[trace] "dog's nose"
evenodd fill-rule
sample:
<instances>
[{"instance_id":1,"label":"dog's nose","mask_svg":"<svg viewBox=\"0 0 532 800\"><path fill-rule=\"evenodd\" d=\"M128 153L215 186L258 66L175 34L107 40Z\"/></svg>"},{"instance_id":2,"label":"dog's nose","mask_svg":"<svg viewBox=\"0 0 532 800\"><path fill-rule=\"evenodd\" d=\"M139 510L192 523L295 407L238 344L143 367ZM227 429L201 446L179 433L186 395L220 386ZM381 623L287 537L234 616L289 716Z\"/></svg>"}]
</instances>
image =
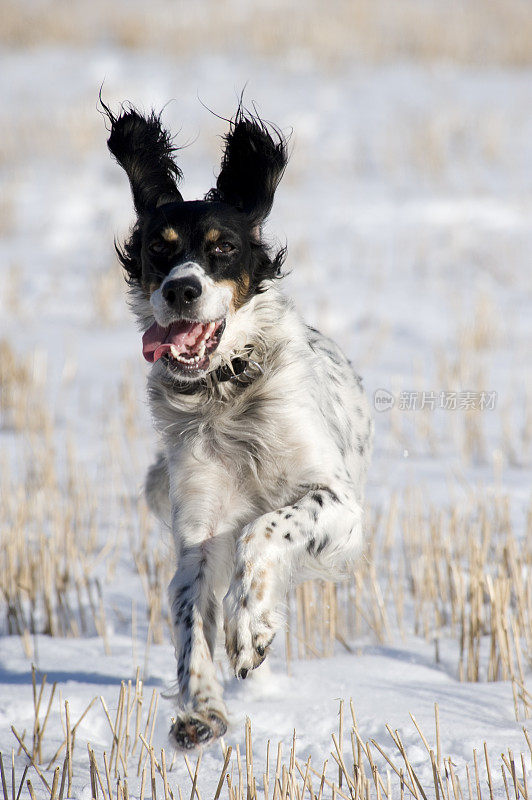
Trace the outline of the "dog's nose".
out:
<instances>
[{"instance_id":1,"label":"dog's nose","mask_svg":"<svg viewBox=\"0 0 532 800\"><path fill-rule=\"evenodd\" d=\"M166 302L171 306L187 305L195 301L202 294L202 287L200 282L195 276L182 277L184 278L174 279L166 282L162 289L162 295Z\"/></svg>"}]
</instances>

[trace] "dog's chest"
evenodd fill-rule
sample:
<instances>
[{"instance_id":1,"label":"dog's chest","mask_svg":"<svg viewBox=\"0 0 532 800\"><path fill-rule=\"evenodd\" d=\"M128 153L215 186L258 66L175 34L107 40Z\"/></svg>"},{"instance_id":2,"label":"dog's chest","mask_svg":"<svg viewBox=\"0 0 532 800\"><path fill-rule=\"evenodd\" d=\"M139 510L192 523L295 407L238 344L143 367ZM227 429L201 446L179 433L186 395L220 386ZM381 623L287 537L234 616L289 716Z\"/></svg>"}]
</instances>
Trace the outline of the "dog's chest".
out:
<instances>
[{"instance_id":1,"label":"dog's chest","mask_svg":"<svg viewBox=\"0 0 532 800\"><path fill-rule=\"evenodd\" d=\"M195 435L188 439L188 445L204 453L208 460L233 477L242 490L253 496L258 504L265 507L287 502L292 498L295 488L308 478L308 473L316 459L315 440L308 436L310 414L308 409L264 394L249 392L234 403L216 406L198 422Z\"/></svg>"}]
</instances>

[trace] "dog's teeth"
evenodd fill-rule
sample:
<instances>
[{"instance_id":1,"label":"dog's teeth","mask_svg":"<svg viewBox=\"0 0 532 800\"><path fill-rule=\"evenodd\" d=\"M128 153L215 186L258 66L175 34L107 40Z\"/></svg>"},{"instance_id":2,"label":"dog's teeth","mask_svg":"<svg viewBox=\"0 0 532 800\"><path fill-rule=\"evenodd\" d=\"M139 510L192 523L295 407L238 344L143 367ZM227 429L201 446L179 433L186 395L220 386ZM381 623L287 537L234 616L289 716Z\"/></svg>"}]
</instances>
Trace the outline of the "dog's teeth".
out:
<instances>
[{"instance_id":1,"label":"dog's teeth","mask_svg":"<svg viewBox=\"0 0 532 800\"><path fill-rule=\"evenodd\" d=\"M174 356L178 362L185 364L190 365L198 361L200 357L194 356L187 357L183 355L178 354Z\"/></svg>"},{"instance_id":2,"label":"dog's teeth","mask_svg":"<svg viewBox=\"0 0 532 800\"><path fill-rule=\"evenodd\" d=\"M201 352L204 348L207 341L210 337L216 325L215 321L208 324L208 325L204 332L204 333L200 340L200 350L197 352Z\"/></svg>"},{"instance_id":3,"label":"dog's teeth","mask_svg":"<svg viewBox=\"0 0 532 800\"><path fill-rule=\"evenodd\" d=\"M198 358L203 358L205 354L206 347L205 340L203 340L197 354Z\"/></svg>"},{"instance_id":4,"label":"dog's teeth","mask_svg":"<svg viewBox=\"0 0 532 800\"><path fill-rule=\"evenodd\" d=\"M178 359L179 357L179 351L178 351L176 346L172 344L170 347L170 352L173 358Z\"/></svg>"}]
</instances>

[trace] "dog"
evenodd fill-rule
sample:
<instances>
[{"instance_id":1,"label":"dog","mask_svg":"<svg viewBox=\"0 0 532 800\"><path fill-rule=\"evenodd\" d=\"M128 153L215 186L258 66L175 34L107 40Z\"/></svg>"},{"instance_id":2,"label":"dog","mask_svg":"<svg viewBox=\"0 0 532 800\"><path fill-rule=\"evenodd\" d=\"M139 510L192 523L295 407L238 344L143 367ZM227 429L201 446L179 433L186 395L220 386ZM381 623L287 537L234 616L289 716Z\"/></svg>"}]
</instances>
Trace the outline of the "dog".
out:
<instances>
[{"instance_id":1,"label":"dog","mask_svg":"<svg viewBox=\"0 0 532 800\"><path fill-rule=\"evenodd\" d=\"M229 123L217 184L201 200L184 200L178 186L183 176L175 160L176 148L159 115L125 107L116 115L102 103L110 125L109 150L129 178L137 219L125 244L116 247L129 287L132 308L143 332L143 355L152 365L148 380L148 397L162 449L147 475L145 488L149 508L172 528L178 568L168 590L177 662L178 710L169 735L176 749L191 749L224 735L229 720L213 658L222 618L227 655L236 676L242 678L263 662L282 618L279 612L290 581L316 574L337 578L361 551L364 489L373 438L373 424L360 378L336 344L300 319L291 301L278 288L286 251L268 246L261 230L288 162L287 140L278 128L240 106Z\"/></svg>"}]
</instances>

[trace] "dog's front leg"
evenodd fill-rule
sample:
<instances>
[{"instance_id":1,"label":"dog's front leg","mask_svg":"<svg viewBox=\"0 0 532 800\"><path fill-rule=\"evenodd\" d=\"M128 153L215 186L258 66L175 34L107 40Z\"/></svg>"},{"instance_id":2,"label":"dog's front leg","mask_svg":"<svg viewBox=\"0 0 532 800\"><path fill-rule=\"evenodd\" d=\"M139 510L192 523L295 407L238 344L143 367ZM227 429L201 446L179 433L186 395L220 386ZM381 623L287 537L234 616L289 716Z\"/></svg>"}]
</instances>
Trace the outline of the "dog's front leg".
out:
<instances>
[{"instance_id":1,"label":"dog's front leg","mask_svg":"<svg viewBox=\"0 0 532 800\"><path fill-rule=\"evenodd\" d=\"M200 459L197 453L193 456L185 456L169 466L172 527L175 543L178 567L169 589L169 596L175 640L180 708L170 734L178 747L188 749L223 735L227 726L227 714L213 660L218 623L221 617L220 601L229 586L234 555L234 527L239 522L239 501L234 490L234 481L227 471L211 461Z\"/></svg>"},{"instance_id":2,"label":"dog's front leg","mask_svg":"<svg viewBox=\"0 0 532 800\"><path fill-rule=\"evenodd\" d=\"M218 570L227 559L222 552L225 537L217 537L204 540L196 544L182 543L179 558L179 565L170 587L171 610L175 636L180 709L170 734L177 746L183 749L190 749L224 734L227 727L227 717L220 684L217 679L213 660L219 605L214 593L215 566L218 561Z\"/></svg>"},{"instance_id":3,"label":"dog's front leg","mask_svg":"<svg viewBox=\"0 0 532 800\"><path fill-rule=\"evenodd\" d=\"M224 600L224 625L227 652L236 676L245 678L249 670L261 665L278 624L278 607L284 598L290 578L306 560L335 558L335 553L354 554L362 542L362 511L350 486L335 486L315 485L307 489L297 502L261 516L244 528L237 544L235 568L229 591Z\"/></svg>"}]
</instances>

